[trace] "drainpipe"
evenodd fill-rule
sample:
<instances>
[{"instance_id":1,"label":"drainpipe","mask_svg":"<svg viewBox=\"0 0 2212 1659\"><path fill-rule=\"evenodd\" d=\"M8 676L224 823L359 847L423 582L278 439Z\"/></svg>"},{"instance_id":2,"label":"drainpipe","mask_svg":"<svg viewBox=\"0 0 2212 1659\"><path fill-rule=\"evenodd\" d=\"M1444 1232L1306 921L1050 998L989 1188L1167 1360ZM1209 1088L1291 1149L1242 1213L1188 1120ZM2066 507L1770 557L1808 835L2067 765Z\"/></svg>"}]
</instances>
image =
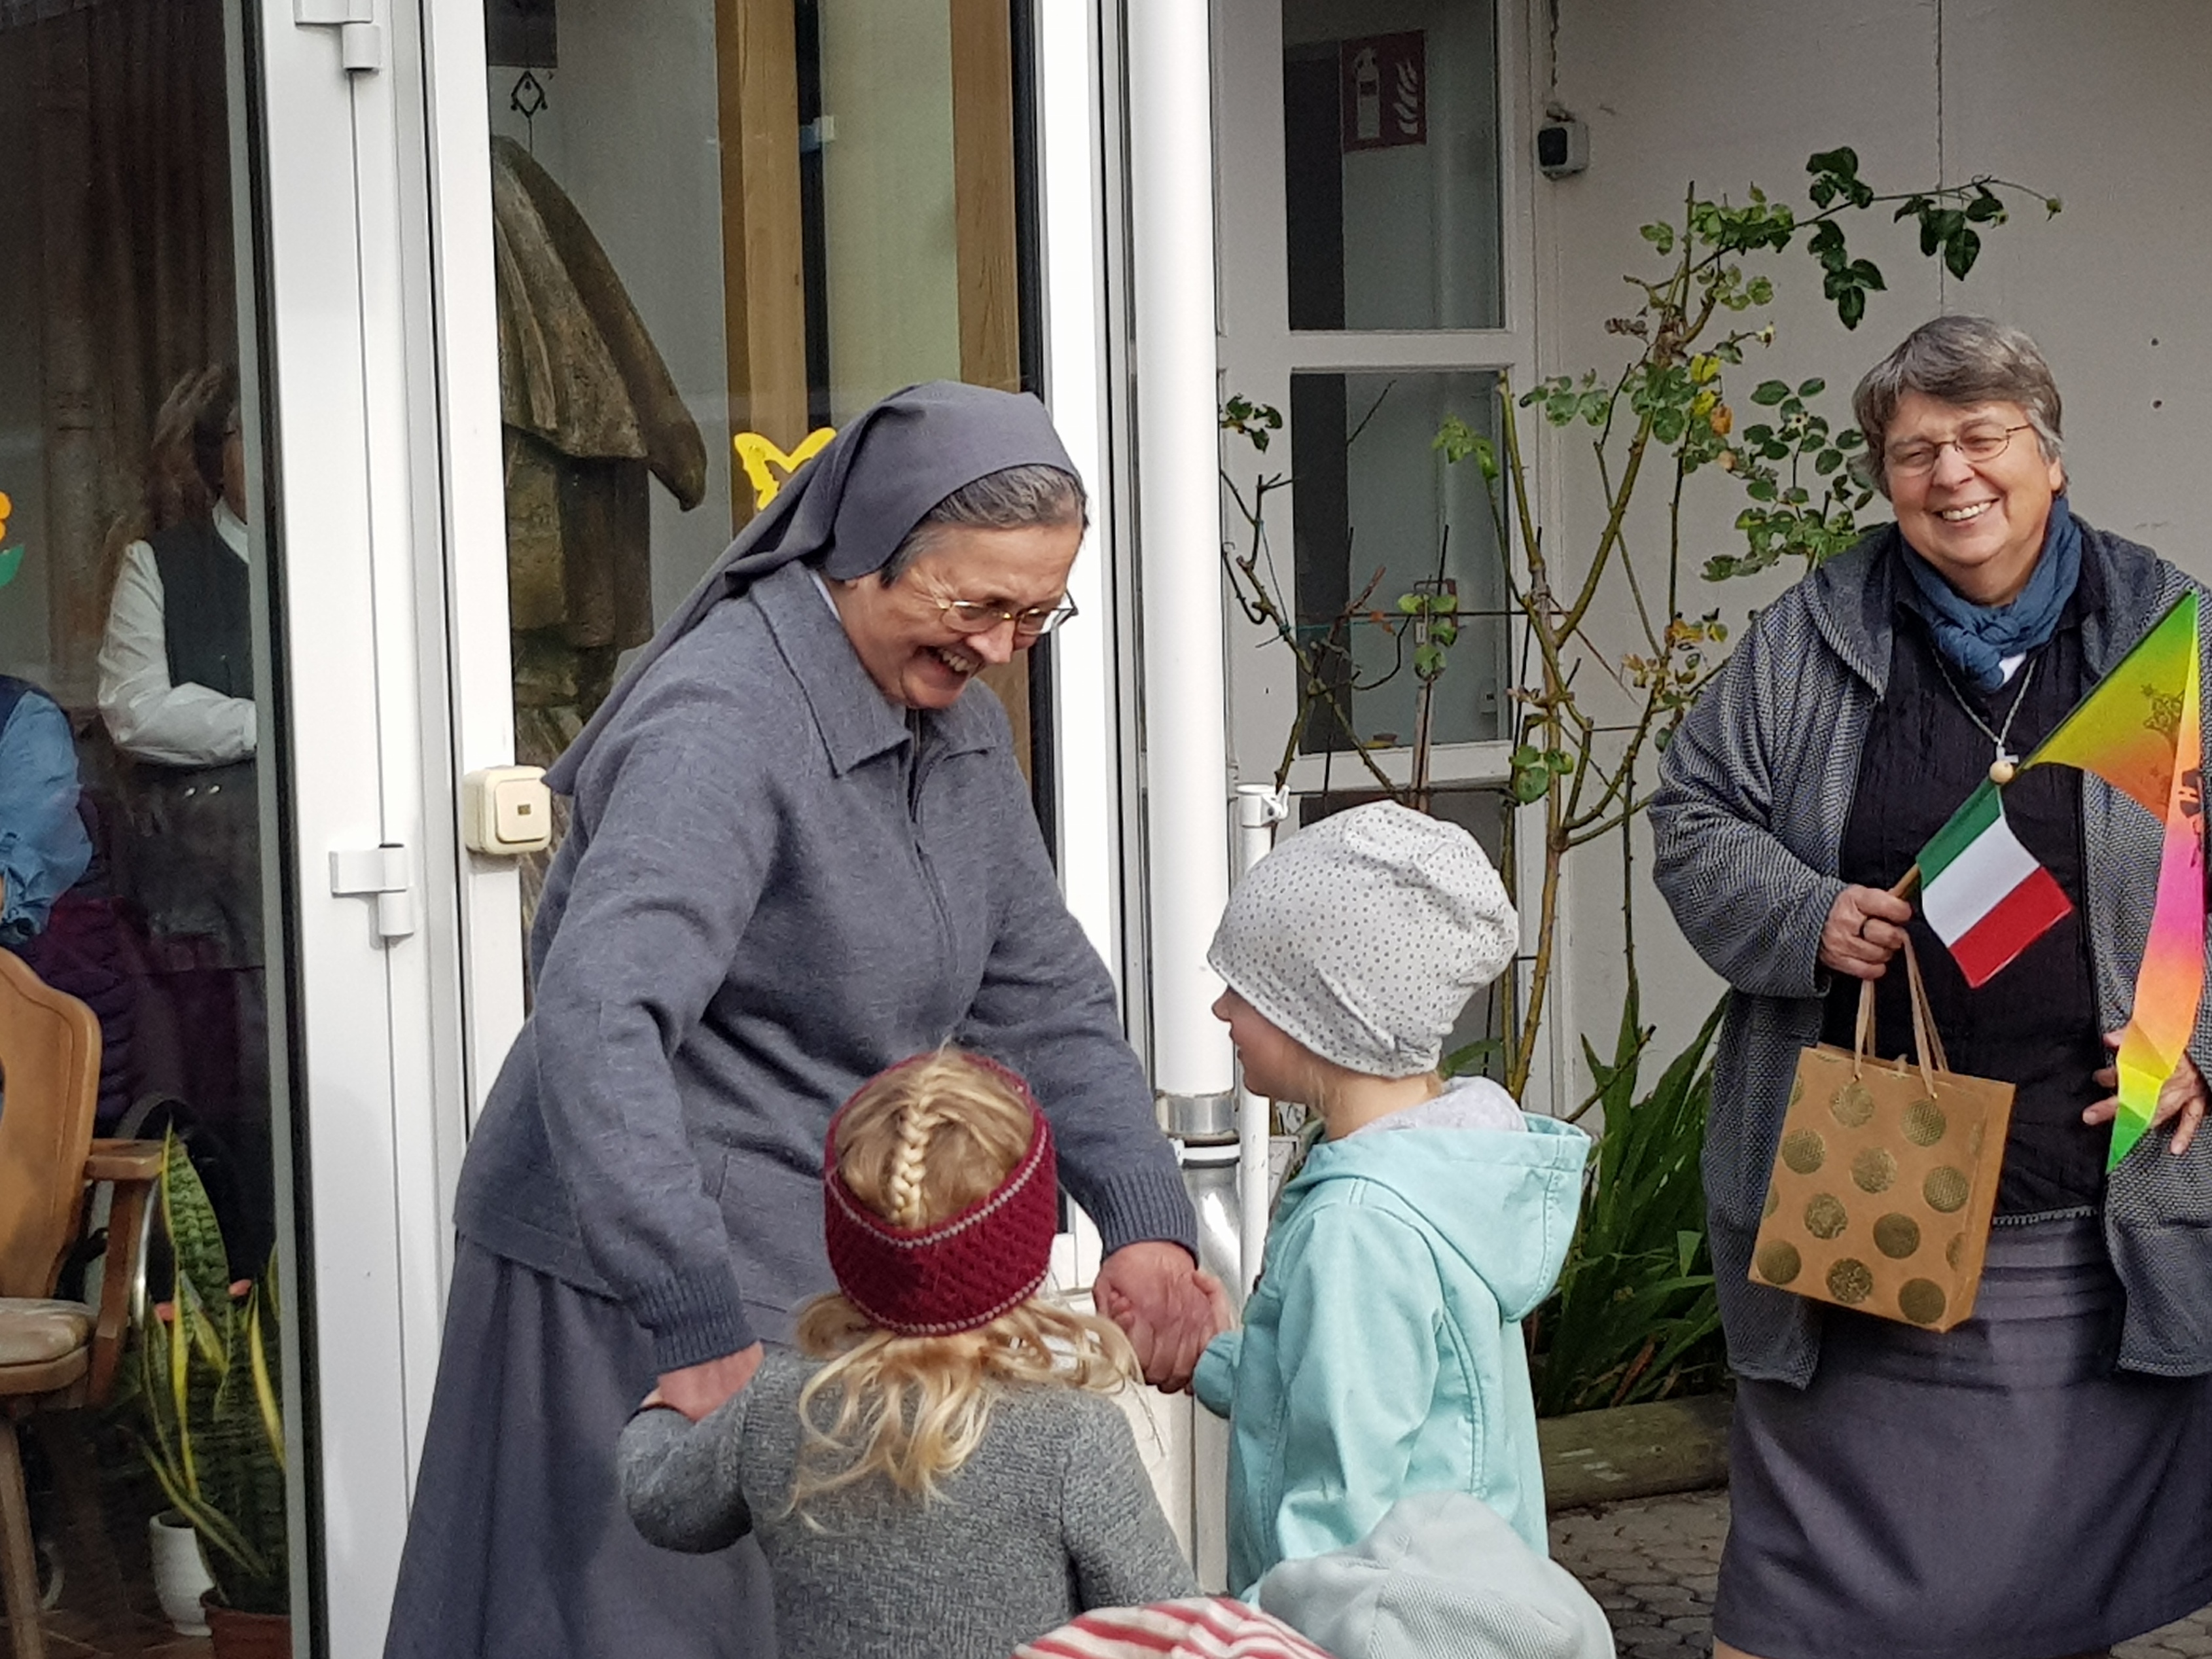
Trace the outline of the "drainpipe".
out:
<instances>
[{"instance_id":1,"label":"drainpipe","mask_svg":"<svg viewBox=\"0 0 2212 1659\"><path fill-rule=\"evenodd\" d=\"M1241 1291L1247 1296L1259 1277L1269 1218L1272 1182L1270 1164L1271 1103L1244 1087L1240 1075L1237 1092L1238 1190L1241 1242ZM1239 880L1273 848L1276 828L1288 815L1290 793L1260 784L1241 784L1237 788L1236 867Z\"/></svg>"},{"instance_id":2,"label":"drainpipe","mask_svg":"<svg viewBox=\"0 0 2212 1659\"><path fill-rule=\"evenodd\" d=\"M1152 1076L1169 1132L1193 1139L1236 1139L1233 1054L1224 1027L1209 1012L1221 987L1203 958L1229 890L1230 839L1218 452L1211 7L1188 0L1127 0L1125 12L1136 465L1142 643L1146 867ZM1208 1262L1229 1268L1229 1283L1242 1281L1240 1262Z\"/></svg>"},{"instance_id":3,"label":"drainpipe","mask_svg":"<svg viewBox=\"0 0 2212 1659\"><path fill-rule=\"evenodd\" d=\"M1145 896L1152 1078L1164 1127L1184 1147L1185 1178L1200 1216L1201 1262L1236 1293L1243 1286L1233 1053L1224 1026L1209 1012L1221 988L1204 955L1228 895L1231 857L1224 602L1221 590L1211 12L1204 0L1123 0L1138 564ZM1178 1399L1165 1417L1191 1484L1176 1494L1201 1582L1225 1582L1226 1425Z\"/></svg>"}]
</instances>

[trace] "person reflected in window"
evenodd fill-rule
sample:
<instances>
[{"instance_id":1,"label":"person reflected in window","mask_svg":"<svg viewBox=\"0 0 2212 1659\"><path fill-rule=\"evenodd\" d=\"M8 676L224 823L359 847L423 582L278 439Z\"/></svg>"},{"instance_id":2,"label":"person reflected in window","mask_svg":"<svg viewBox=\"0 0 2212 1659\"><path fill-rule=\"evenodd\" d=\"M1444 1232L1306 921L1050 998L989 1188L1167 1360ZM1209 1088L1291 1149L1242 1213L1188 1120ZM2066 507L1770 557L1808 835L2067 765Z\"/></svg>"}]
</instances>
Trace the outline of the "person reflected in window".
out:
<instances>
[{"instance_id":1,"label":"person reflected in window","mask_svg":"<svg viewBox=\"0 0 2212 1659\"><path fill-rule=\"evenodd\" d=\"M79 812L80 776L69 720L55 702L27 681L0 674L0 946L16 951L45 930L56 900L82 878L92 859L91 842Z\"/></svg>"},{"instance_id":2,"label":"person reflected in window","mask_svg":"<svg viewBox=\"0 0 2212 1659\"><path fill-rule=\"evenodd\" d=\"M206 767L251 759L257 745L249 603L248 538L237 380L232 369L211 366L188 377L173 391L157 419L147 505L155 529L123 552L100 658L99 702L104 720L118 750L141 760L175 767Z\"/></svg>"},{"instance_id":3,"label":"person reflected in window","mask_svg":"<svg viewBox=\"0 0 2212 1659\"><path fill-rule=\"evenodd\" d=\"M123 549L99 658L98 706L123 764L119 789L128 823L118 850L117 885L143 916L155 1018L167 1030L149 1038L149 1085L180 1102L200 1136L193 1150L236 1252L232 1266L240 1275L255 1272L274 1237L256 753L258 739L244 444L236 370L219 364L191 372L174 386L155 418L145 495L148 534Z\"/></svg>"}]
</instances>

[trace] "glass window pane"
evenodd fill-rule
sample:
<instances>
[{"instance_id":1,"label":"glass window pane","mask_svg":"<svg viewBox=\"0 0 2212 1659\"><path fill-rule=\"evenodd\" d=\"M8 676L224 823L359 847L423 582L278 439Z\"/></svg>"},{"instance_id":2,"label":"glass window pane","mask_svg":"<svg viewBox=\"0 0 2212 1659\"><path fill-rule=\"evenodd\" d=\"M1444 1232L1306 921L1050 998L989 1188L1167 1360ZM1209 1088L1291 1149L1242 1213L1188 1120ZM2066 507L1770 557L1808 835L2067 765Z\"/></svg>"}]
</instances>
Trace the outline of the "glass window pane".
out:
<instances>
[{"instance_id":1,"label":"glass window pane","mask_svg":"<svg viewBox=\"0 0 2212 1659\"><path fill-rule=\"evenodd\" d=\"M1419 686L1412 665L1418 635L1398 605L1400 596L1428 588L1454 593L1462 621L1431 701L1431 742L1443 744L1499 738L1506 630L1496 526L1480 476L1471 461L1449 465L1431 441L1448 414L1494 437L1497 376L1484 371L1389 374L1292 375L1291 423L1295 465L1293 516L1298 624L1308 638L1326 642L1334 692L1363 741L1388 747L1412 744L1419 716ZM1304 753L1346 748L1342 725L1326 703L1316 710L1301 738Z\"/></svg>"},{"instance_id":2,"label":"glass window pane","mask_svg":"<svg viewBox=\"0 0 2212 1659\"><path fill-rule=\"evenodd\" d=\"M1004 0L561 0L555 32L532 0L489 0L488 11L517 744L520 762L550 764L599 706L628 652L645 641L804 453L805 441L904 385L939 377L1016 389L1025 384L1017 14ZM1028 757L1029 658L983 675L1014 717L1018 755Z\"/></svg>"},{"instance_id":3,"label":"glass window pane","mask_svg":"<svg viewBox=\"0 0 2212 1659\"><path fill-rule=\"evenodd\" d=\"M22 969L88 1006L100 1034L92 1130L102 1137L178 1137L198 1174L222 1248L198 1255L197 1298L223 1345L293 1228L283 1107L271 1064L270 976L283 976L282 921L263 904L277 819L266 595L276 559L260 463L259 389L239 379L257 329L231 143L247 92L231 49L244 20L219 0L107 0L0 10L0 1000L25 995ZM54 1652L144 1652L200 1628L201 1555L191 1528L152 1525L170 1503L142 1446L157 1418L177 1444L168 1394L143 1388L118 1415L32 1408L17 1421ZM131 1236L112 1227L105 1184L79 1209L87 1169L56 1161L64 1096L40 1087L33 1036L19 1024L0 1045L0 1296L97 1300ZM207 1349L192 1350L189 1418L204 1495L264 1565L258 1571L212 1551L221 1594L234 1606L278 1614L290 1610L285 1484L256 1410L234 1437L221 1432ZM165 1306L185 1300L157 1210L147 1290ZM265 1356L276 1358L278 1310L254 1293ZM157 1554L198 1582L157 1597Z\"/></svg>"},{"instance_id":4,"label":"glass window pane","mask_svg":"<svg viewBox=\"0 0 2212 1659\"><path fill-rule=\"evenodd\" d=\"M1496 20L1491 0L1283 0L1285 201L1291 327L1315 331L1503 327Z\"/></svg>"}]
</instances>

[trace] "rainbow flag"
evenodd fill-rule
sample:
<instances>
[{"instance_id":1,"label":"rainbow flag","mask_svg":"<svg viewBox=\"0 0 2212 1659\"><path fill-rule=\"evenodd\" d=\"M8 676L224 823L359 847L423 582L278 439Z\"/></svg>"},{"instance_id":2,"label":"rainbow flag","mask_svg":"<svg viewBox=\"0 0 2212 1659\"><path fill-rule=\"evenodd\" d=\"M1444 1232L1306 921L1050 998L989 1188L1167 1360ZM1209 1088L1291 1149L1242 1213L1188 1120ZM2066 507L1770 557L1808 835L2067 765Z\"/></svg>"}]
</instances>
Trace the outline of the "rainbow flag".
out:
<instances>
[{"instance_id":1,"label":"rainbow flag","mask_svg":"<svg viewBox=\"0 0 2212 1659\"><path fill-rule=\"evenodd\" d=\"M2055 763L2094 772L2164 821L2165 835L2151 928L2136 983L2133 1012L2118 1056L2119 1103L2107 1169L2116 1167L2148 1131L2160 1088L2178 1064L2194 1030L2205 971L2206 898L2201 825L2201 694L2197 596L2185 593L2020 767ZM2071 908L2063 892L2005 826L1999 786L1984 782L1919 854L1923 915L1955 957L1970 984L1978 987Z\"/></svg>"},{"instance_id":2,"label":"rainbow flag","mask_svg":"<svg viewBox=\"0 0 2212 1659\"><path fill-rule=\"evenodd\" d=\"M2107 1168L2115 1168L2148 1130L2160 1086L2176 1068L2194 1031L2205 971L2206 900L2200 798L2202 759L2198 601L2194 592L2185 594L2023 764L2063 763L2094 771L2165 821L2164 843L2151 928L2136 981L2133 1011L2118 1058L2119 1106Z\"/></svg>"},{"instance_id":3,"label":"rainbow flag","mask_svg":"<svg viewBox=\"0 0 2212 1659\"><path fill-rule=\"evenodd\" d=\"M2005 819L1997 785L1985 781L1919 854L1917 862L1923 882L1922 910L1930 927L1948 948L1970 987L1978 988L2073 908L2057 881L2013 835Z\"/></svg>"}]
</instances>

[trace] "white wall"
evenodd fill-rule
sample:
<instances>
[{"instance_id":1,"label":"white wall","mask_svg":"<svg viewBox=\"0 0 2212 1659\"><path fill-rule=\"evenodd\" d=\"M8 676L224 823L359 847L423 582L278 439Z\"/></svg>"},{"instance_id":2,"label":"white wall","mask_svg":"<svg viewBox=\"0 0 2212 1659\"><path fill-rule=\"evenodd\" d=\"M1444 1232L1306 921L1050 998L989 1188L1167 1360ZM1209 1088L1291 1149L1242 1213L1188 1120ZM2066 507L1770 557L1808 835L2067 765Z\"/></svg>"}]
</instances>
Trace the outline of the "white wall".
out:
<instances>
[{"instance_id":1,"label":"white wall","mask_svg":"<svg viewBox=\"0 0 2212 1659\"><path fill-rule=\"evenodd\" d=\"M1537 0L1534 91L1562 103L1590 125L1590 169L1578 178L1538 185L1539 353L1545 373L1619 365L1623 353L1602 323L1624 307L1623 270L1653 268L1636 228L1679 205L1686 184L1741 194L1752 181L1801 203L1806 155L1842 143L1859 150L1863 177L1884 190L1995 173L2064 198L2057 220L2025 213L1986 238L1984 260L1964 284L1947 279L1884 215L1852 228L1854 247L1879 262L1890 282L1855 335L1839 327L1802 251L1786 255L1778 344L1737 370L1735 404L1762 377L1826 377L1832 417L1844 419L1850 386L1913 325L1943 310L1988 312L2028 328L2053 362L2063 396L2074 503L2089 521L2150 543L2189 571L2212 579L2212 544L2194 499L2212 421L2212 341L2202 275L2212 264L2212 103L2203 95L2202 69L2212 61L2212 8L2180 0L2110 6L2059 0L1875 0L1844 9L1808 0L1559 0L1554 85ZM1620 861L1607 848L1574 872L1569 1015L1581 1031L1609 1033L1620 1011ZM1661 1018L1660 1052L1679 1048L1721 988L1682 944L1647 884L1638 900L1638 953L1647 1015ZM1589 546L1596 530L1585 447L1547 443L1552 548ZM1693 566L1739 540L1729 525L1742 498L1723 479L1692 483ZM1770 578L1686 592L1686 609L1717 604L1733 623L1783 585ZM1616 624L1610 647L1632 648Z\"/></svg>"},{"instance_id":2,"label":"white wall","mask_svg":"<svg viewBox=\"0 0 2212 1659\"><path fill-rule=\"evenodd\" d=\"M489 74L493 131L525 143L568 195L603 245L704 436L708 466L705 498L695 510L684 514L657 481L650 487L655 615L671 611L730 539L730 470L714 0L562 0L558 16L560 69L538 72L550 98L544 112L528 123L509 106L519 70L495 67Z\"/></svg>"}]
</instances>

